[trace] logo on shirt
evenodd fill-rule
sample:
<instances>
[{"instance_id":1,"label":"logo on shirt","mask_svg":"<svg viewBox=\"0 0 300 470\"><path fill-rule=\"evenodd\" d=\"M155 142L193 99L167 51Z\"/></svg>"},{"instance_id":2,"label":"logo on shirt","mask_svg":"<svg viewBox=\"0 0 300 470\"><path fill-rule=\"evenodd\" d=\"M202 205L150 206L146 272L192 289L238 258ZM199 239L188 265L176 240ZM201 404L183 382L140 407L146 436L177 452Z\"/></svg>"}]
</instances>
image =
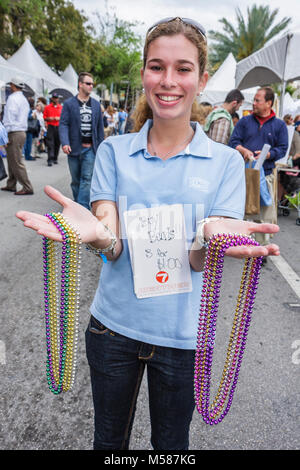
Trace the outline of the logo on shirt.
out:
<instances>
[{"instance_id":1,"label":"logo on shirt","mask_svg":"<svg viewBox=\"0 0 300 470\"><path fill-rule=\"evenodd\" d=\"M208 191L209 187L209 182L199 177L194 176L188 178L188 184L189 188L192 188L197 189L201 191Z\"/></svg>"},{"instance_id":2,"label":"logo on shirt","mask_svg":"<svg viewBox=\"0 0 300 470\"><path fill-rule=\"evenodd\" d=\"M82 122L87 123L87 122L91 122L91 114L89 113L90 114L85 113L84 115L82 112L81 118Z\"/></svg>"}]
</instances>

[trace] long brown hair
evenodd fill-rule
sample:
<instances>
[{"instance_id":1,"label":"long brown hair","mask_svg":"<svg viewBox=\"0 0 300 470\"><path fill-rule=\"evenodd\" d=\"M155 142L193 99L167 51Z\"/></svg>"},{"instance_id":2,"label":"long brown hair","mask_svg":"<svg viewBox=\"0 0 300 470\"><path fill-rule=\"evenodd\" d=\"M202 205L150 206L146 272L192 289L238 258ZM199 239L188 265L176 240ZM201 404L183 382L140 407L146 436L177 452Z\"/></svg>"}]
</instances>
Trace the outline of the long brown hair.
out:
<instances>
[{"instance_id":1,"label":"long brown hair","mask_svg":"<svg viewBox=\"0 0 300 470\"><path fill-rule=\"evenodd\" d=\"M149 47L152 41L161 36L171 36L179 34L183 35L197 47L198 53L199 73L201 77L205 71L207 62L207 46L201 34L192 26L184 22L179 18L175 18L175 19L166 23L159 24L156 28L149 33L146 38L144 47L143 64L144 70L146 64ZM145 94L142 94L138 100L134 111L132 117L134 124L132 132L138 132L145 123L147 119L152 119L153 117L152 111L147 101ZM199 122L203 125L203 117L196 100L195 100L192 107L190 120Z\"/></svg>"}]
</instances>

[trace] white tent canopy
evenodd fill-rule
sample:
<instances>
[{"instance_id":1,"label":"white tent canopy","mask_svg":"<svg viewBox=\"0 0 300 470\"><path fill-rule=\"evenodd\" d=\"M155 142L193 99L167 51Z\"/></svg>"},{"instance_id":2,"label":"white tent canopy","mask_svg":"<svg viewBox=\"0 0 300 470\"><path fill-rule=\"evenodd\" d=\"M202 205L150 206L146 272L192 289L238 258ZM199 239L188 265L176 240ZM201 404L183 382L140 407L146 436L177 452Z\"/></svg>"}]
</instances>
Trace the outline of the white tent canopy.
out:
<instances>
[{"instance_id":1,"label":"white tent canopy","mask_svg":"<svg viewBox=\"0 0 300 470\"><path fill-rule=\"evenodd\" d=\"M283 108L282 115L291 114L293 118L297 115L300 114L300 99L294 101L289 93L286 93L284 97L283 104Z\"/></svg>"},{"instance_id":2,"label":"white tent canopy","mask_svg":"<svg viewBox=\"0 0 300 470\"><path fill-rule=\"evenodd\" d=\"M0 79L3 84L9 83L12 78L18 77L22 79L26 85L27 85L36 93L42 93L41 84L42 86L41 80L28 73L27 73L11 64L0 55Z\"/></svg>"},{"instance_id":3,"label":"white tent canopy","mask_svg":"<svg viewBox=\"0 0 300 470\"><path fill-rule=\"evenodd\" d=\"M61 78L71 86L77 90L78 90L78 75L72 65L73 64L69 64L64 71L61 76ZM100 101L100 97L93 91L92 90L91 96L98 101Z\"/></svg>"},{"instance_id":4,"label":"white tent canopy","mask_svg":"<svg viewBox=\"0 0 300 470\"><path fill-rule=\"evenodd\" d=\"M283 101L285 93L285 87L287 82L300 78L300 62L299 58L300 38L300 32L291 32L286 34L279 39L273 41L258 51L255 52L248 57L237 63L235 82L236 87L243 89L247 87L267 85L273 83L283 82L281 105L281 113L282 115Z\"/></svg>"},{"instance_id":5,"label":"white tent canopy","mask_svg":"<svg viewBox=\"0 0 300 470\"><path fill-rule=\"evenodd\" d=\"M71 64L69 64L64 71L61 76L61 78L71 86L76 89L78 84L78 76L76 72Z\"/></svg>"},{"instance_id":6,"label":"white tent canopy","mask_svg":"<svg viewBox=\"0 0 300 470\"><path fill-rule=\"evenodd\" d=\"M227 57L223 63L215 73L209 80L207 84L203 94L200 100L202 102L209 102L214 106L224 103L226 96L228 92L236 88L235 83L236 66L237 64L235 58L231 52ZM252 105L253 99L256 89L255 87L254 89L242 90L242 92L245 98L244 107L249 107L249 105Z\"/></svg>"},{"instance_id":7,"label":"white tent canopy","mask_svg":"<svg viewBox=\"0 0 300 470\"><path fill-rule=\"evenodd\" d=\"M41 57L36 50L29 39L26 39L22 46L7 60L8 64L17 68L41 81L40 88L43 90L37 90L44 92L46 90L50 91L57 88L65 89L74 94L76 93L76 88L72 87L54 72Z\"/></svg>"},{"instance_id":8,"label":"white tent canopy","mask_svg":"<svg viewBox=\"0 0 300 470\"><path fill-rule=\"evenodd\" d=\"M236 72L236 86L241 87L260 86L278 82L295 80L300 78L300 62L299 58L300 38L300 32L295 32L286 34L279 39L274 41L237 63Z\"/></svg>"}]
</instances>

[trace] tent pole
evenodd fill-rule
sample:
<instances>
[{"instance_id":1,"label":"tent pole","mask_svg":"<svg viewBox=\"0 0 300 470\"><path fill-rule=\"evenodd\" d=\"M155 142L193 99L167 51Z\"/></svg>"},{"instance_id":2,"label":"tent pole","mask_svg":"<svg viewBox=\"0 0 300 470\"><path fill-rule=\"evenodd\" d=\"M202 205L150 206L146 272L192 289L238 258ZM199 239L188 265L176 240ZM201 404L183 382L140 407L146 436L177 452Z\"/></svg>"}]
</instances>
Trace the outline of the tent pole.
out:
<instances>
[{"instance_id":1,"label":"tent pole","mask_svg":"<svg viewBox=\"0 0 300 470\"><path fill-rule=\"evenodd\" d=\"M111 83L110 90L110 106L112 106L113 100L113 89L114 85L115 84Z\"/></svg>"},{"instance_id":2,"label":"tent pole","mask_svg":"<svg viewBox=\"0 0 300 470\"><path fill-rule=\"evenodd\" d=\"M284 99L286 87L287 82L284 80L282 81L281 92L280 100L279 113L279 117L282 118L283 110Z\"/></svg>"},{"instance_id":3,"label":"tent pole","mask_svg":"<svg viewBox=\"0 0 300 470\"><path fill-rule=\"evenodd\" d=\"M283 72L282 89L281 93L280 102L279 117L282 118L283 111L283 107L285 91L287 82L285 79L286 66L288 49L289 43L293 35L294 34L288 34L287 37L287 41L285 53L284 62Z\"/></svg>"}]
</instances>

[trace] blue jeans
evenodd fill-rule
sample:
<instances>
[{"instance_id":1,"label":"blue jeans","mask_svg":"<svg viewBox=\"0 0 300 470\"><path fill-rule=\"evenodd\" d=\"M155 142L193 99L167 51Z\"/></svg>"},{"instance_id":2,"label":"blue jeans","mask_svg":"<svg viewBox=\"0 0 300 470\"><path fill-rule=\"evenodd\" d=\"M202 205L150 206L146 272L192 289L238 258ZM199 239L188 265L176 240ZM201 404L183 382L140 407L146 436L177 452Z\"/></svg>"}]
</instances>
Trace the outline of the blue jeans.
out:
<instances>
[{"instance_id":1,"label":"blue jeans","mask_svg":"<svg viewBox=\"0 0 300 470\"><path fill-rule=\"evenodd\" d=\"M87 356L90 368L95 417L94 450L117 450L128 449L138 394L144 371L147 364L150 417L151 423L151 442L154 450L187 450L189 445L189 429L194 409L193 377L194 373L194 351L157 346L130 339L108 329L92 316L86 332L86 344Z\"/></svg>"},{"instance_id":2,"label":"blue jeans","mask_svg":"<svg viewBox=\"0 0 300 470\"><path fill-rule=\"evenodd\" d=\"M76 156L68 156L68 162L72 180L71 183L71 187L73 195L74 200L80 204L88 209L90 208L90 188L93 171L94 168L95 156L93 149L90 147L86 148L82 147L81 154Z\"/></svg>"},{"instance_id":3,"label":"blue jeans","mask_svg":"<svg viewBox=\"0 0 300 470\"><path fill-rule=\"evenodd\" d=\"M24 146L24 151L25 159L28 160L32 159L31 153L32 147L33 137L32 133L28 132L26 132L26 140Z\"/></svg>"}]
</instances>

